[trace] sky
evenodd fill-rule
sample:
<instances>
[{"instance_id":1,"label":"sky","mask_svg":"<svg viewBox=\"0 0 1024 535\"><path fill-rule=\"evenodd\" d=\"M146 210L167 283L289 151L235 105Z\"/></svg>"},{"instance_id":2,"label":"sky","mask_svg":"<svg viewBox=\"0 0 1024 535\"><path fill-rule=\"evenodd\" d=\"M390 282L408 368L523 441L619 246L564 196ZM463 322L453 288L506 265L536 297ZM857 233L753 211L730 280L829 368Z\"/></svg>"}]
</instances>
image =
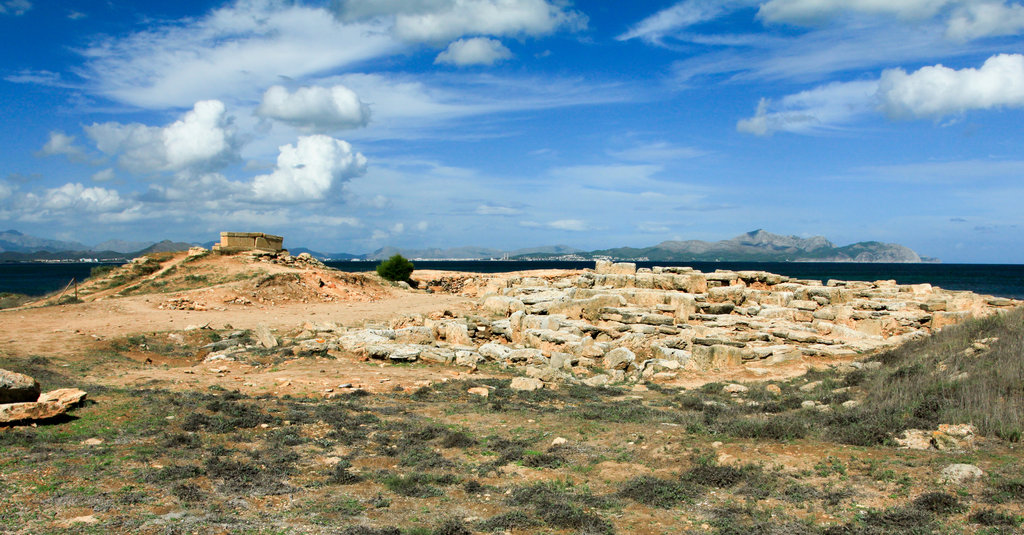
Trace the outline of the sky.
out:
<instances>
[{"instance_id":1,"label":"sky","mask_svg":"<svg viewBox=\"0 0 1024 535\"><path fill-rule=\"evenodd\" d=\"M286 246L362 254L387 245L407 248L485 246L508 250L559 243L583 249L652 245L665 240L723 240L754 229L804 237L823 235L838 245L870 240L899 243L946 262L1024 263L1024 3L1008 0L705 0L616 2L546 0L116 1L0 0L0 229L91 244L107 240L207 242L224 230L284 235Z\"/></svg>"}]
</instances>

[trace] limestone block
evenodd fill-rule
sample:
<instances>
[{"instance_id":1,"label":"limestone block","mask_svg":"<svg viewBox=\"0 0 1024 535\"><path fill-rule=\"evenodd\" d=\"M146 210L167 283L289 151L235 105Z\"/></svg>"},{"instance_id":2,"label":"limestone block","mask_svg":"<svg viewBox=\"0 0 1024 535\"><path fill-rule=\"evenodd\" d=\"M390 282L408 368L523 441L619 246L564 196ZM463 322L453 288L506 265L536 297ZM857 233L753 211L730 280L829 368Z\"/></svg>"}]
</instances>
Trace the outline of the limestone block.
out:
<instances>
[{"instance_id":1,"label":"limestone block","mask_svg":"<svg viewBox=\"0 0 1024 535\"><path fill-rule=\"evenodd\" d=\"M603 356L603 366L607 369L611 370L627 368L636 361L636 356L632 351L627 348L620 347L612 350Z\"/></svg>"},{"instance_id":2,"label":"limestone block","mask_svg":"<svg viewBox=\"0 0 1024 535\"><path fill-rule=\"evenodd\" d=\"M744 350L735 347L723 345L716 345L708 346L694 345L692 351L692 356L687 365L687 369L704 370L735 367L742 365L744 354Z\"/></svg>"},{"instance_id":3,"label":"limestone block","mask_svg":"<svg viewBox=\"0 0 1024 535\"><path fill-rule=\"evenodd\" d=\"M61 415L80 403L86 396L86 392L78 389L69 388L52 391L39 395L37 400L30 402L21 402L0 404L0 423L8 423L48 419Z\"/></svg>"},{"instance_id":4,"label":"limestone block","mask_svg":"<svg viewBox=\"0 0 1024 535\"><path fill-rule=\"evenodd\" d=\"M535 391L543 388L544 384L540 379L525 377L517 377L511 380L510 388L513 390L522 391Z\"/></svg>"},{"instance_id":5,"label":"limestone block","mask_svg":"<svg viewBox=\"0 0 1024 535\"><path fill-rule=\"evenodd\" d=\"M273 335L268 327L263 324L259 324L254 330L254 334L259 344L268 349L273 348L278 346L278 339Z\"/></svg>"},{"instance_id":6,"label":"limestone block","mask_svg":"<svg viewBox=\"0 0 1024 535\"><path fill-rule=\"evenodd\" d=\"M417 344L429 344L433 342L435 338L435 334L433 329L425 326L411 326L404 328L395 330L395 341L402 343Z\"/></svg>"},{"instance_id":7,"label":"limestone block","mask_svg":"<svg viewBox=\"0 0 1024 535\"><path fill-rule=\"evenodd\" d=\"M490 342L480 346L479 351L480 355L489 360L494 361L502 361L507 360L512 351L511 349L504 345L492 342Z\"/></svg>"},{"instance_id":8,"label":"limestone block","mask_svg":"<svg viewBox=\"0 0 1024 535\"><path fill-rule=\"evenodd\" d=\"M472 345L472 340L469 335L468 329L466 325L462 323L453 321L450 321L442 323L439 327L439 331L447 343L454 345Z\"/></svg>"}]
</instances>

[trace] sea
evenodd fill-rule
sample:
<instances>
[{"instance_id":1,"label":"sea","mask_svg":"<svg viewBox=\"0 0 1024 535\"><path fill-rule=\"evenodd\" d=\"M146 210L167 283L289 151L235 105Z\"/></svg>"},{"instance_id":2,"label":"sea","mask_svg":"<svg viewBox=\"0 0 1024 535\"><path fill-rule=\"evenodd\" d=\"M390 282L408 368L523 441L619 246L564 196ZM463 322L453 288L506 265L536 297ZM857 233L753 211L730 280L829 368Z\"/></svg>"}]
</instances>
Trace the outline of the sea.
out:
<instances>
[{"instance_id":1,"label":"sea","mask_svg":"<svg viewBox=\"0 0 1024 535\"><path fill-rule=\"evenodd\" d=\"M941 264L831 263L717 262L674 263L670 262L637 262L637 267L670 266L689 266L704 272L712 272L716 270L761 270L796 278L826 281L830 279L867 281L894 280L900 284L928 283L949 290L963 290L993 296L1024 299L1024 265L978 264ZM0 263L0 293L10 292L36 296L62 290L73 280L81 281L88 277L91 269L100 264L92 263ZM484 273L493 273L541 269L576 269L593 268L593 261L414 261L416 269L445 270ZM376 263L367 261L330 261L326 264L343 271L362 272L375 270Z\"/></svg>"}]
</instances>

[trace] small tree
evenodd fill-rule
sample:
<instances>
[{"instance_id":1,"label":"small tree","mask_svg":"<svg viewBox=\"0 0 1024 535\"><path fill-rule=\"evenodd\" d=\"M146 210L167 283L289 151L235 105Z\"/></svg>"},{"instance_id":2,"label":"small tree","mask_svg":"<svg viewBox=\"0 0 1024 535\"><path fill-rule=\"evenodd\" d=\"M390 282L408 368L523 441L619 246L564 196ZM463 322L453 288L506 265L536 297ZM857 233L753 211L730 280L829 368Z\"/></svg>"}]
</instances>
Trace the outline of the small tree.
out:
<instances>
[{"instance_id":1,"label":"small tree","mask_svg":"<svg viewBox=\"0 0 1024 535\"><path fill-rule=\"evenodd\" d=\"M414 270L414 264L399 254L396 254L379 264L376 269L377 273L386 280L393 281L407 281Z\"/></svg>"}]
</instances>

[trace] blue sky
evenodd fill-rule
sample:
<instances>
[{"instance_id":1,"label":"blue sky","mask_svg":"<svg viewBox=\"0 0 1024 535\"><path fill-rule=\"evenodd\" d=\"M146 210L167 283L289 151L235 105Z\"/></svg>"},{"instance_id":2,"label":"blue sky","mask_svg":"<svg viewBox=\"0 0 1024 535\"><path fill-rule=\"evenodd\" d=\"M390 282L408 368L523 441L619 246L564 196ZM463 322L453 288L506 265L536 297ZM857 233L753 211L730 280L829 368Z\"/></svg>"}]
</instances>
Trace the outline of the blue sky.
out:
<instances>
[{"instance_id":1,"label":"blue sky","mask_svg":"<svg viewBox=\"0 0 1024 535\"><path fill-rule=\"evenodd\" d=\"M210 241L222 230L282 233L287 244L331 252L368 252L385 245L420 248L477 245L509 249L559 243L586 249L651 245L667 239L725 239L756 228L798 236L824 235L839 245L866 240L897 242L948 262L1024 262L1024 4L1008 0L704 0L624 2L539 0L448 0L164 2L130 3L91 1L0 0L0 228L94 244L108 239Z\"/></svg>"}]
</instances>

